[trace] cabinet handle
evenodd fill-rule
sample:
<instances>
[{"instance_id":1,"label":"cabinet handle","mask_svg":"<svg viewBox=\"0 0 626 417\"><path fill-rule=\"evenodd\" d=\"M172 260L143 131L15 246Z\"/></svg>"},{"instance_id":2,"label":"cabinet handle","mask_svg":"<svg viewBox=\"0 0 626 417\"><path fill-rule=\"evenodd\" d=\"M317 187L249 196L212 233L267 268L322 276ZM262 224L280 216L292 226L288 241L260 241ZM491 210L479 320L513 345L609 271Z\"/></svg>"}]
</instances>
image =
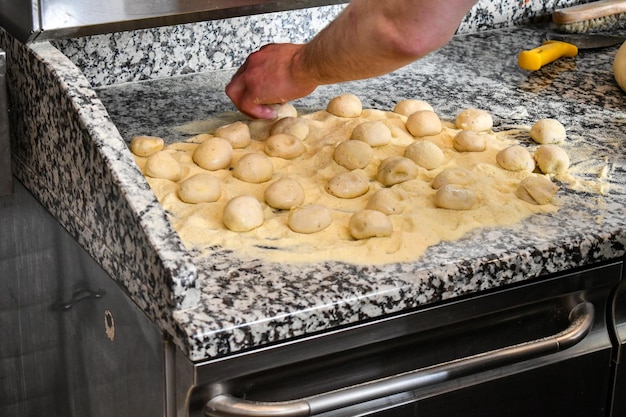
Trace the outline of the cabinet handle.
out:
<instances>
[{"instance_id":1,"label":"cabinet handle","mask_svg":"<svg viewBox=\"0 0 626 417\"><path fill-rule=\"evenodd\" d=\"M107 293L103 290L95 290L95 291L88 289L78 289L73 292L72 297L70 300L59 303L57 307L61 310L64 311L70 310L74 305L83 300L88 299L98 299Z\"/></svg>"},{"instance_id":2,"label":"cabinet handle","mask_svg":"<svg viewBox=\"0 0 626 417\"><path fill-rule=\"evenodd\" d=\"M270 402L259 402L243 400L227 394L221 394L208 401L204 408L204 416L209 417L294 417L309 416L408 391L414 390L446 381L536 357L558 352L573 346L582 341L592 328L594 320L594 306L588 302L582 302L574 307L569 314L569 324L566 329L553 335L477 354L420 369L351 386L292 401Z\"/></svg>"}]
</instances>

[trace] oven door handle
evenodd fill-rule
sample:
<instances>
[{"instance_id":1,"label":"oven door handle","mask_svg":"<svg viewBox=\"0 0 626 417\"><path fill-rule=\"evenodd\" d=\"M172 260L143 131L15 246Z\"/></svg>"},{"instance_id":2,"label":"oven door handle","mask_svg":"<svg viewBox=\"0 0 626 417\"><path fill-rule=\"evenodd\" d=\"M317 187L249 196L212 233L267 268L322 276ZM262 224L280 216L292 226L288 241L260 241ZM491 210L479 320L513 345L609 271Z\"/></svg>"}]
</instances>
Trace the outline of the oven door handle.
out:
<instances>
[{"instance_id":1,"label":"oven door handle","mask_svg":"<svg viewBox=\"0 0 626 417\"><path fill-rule=\"evenodd\" d=\"M592 328L594 320L594 306L588 302L582 302L574 307L569 314L569 325L565 330L553 335L493 350L420 369L351 386L292 401L272 402L259 402L240 399L228 394L220 394L208 401L204 408L204 416L209 417L290 417L311 416L388 396L410 391L468 375L523 361L532 358L558 352L573 346L582 341Z\"/></svg>"}]
</instances>

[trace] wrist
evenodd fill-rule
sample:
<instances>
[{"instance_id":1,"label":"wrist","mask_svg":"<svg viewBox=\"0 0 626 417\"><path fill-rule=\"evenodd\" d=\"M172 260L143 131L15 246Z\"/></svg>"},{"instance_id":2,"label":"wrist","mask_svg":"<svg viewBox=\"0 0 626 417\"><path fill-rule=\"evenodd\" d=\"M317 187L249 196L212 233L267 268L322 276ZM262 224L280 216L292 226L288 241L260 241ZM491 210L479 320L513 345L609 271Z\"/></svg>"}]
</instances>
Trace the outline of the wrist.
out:
<instances>
[{"instance_id":1,"label":"wrist","mask_svg":"<svg viewBox=\"0 0 626 417\"><path fill-rule=\"evenodd\" d=\"M304 89L312 91L320 85L327 83L324 81L316 71L316 67L312 61L308 56L306 51L307 45L301 44L292 56L290 68L290 76L294 85L297 85Z\"/></svg>"}]
</instances>

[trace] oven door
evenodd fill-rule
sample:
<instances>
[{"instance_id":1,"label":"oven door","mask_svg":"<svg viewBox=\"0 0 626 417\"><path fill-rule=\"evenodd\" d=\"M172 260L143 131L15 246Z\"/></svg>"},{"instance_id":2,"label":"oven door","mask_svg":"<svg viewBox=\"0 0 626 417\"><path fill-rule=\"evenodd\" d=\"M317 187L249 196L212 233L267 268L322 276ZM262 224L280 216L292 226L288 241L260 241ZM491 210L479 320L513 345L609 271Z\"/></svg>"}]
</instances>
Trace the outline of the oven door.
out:
<instances>
[{"instance_id":1,"label":"oven door","mask_svg":"<svg viewBox=\"0 0 626 417\"><path fill-rule=\"evenodd\" d=\"M213 381L194 390L192 404L205 404L200 408L190 407L190 415L218 417L233 416L477 416L605 416L608 405L611 356L612 350L605 315L610 292L618 283L621 275L621 262L617 262L587 270L514 286L491 293L439 305L301 341L202 365L198 370L198 381L212 374Z\"/></svg>"}]
</instances>

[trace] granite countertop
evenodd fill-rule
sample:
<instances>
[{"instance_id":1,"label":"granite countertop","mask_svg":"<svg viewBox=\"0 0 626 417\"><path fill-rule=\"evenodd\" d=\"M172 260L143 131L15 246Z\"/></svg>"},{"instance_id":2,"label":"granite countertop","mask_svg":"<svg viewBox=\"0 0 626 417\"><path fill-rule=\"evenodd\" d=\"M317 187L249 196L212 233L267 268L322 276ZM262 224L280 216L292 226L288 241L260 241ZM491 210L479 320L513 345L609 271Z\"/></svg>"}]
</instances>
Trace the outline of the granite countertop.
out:
<instances>
[{"instance_id":1,"label":"granite countertop","mask_svg":"<svg viewBox=\"0 0 626 417\"><path fill-rule=\"evenodd\" d=\"M541 118L558 118L567 128L572 169L591 180L604 182L609 192L603 195L561 188L558 196L563 205L557 213L534 216L515 226L476 230L458 241L434 245L416 262L365 267L334 262L305 265L274 264L261 260L244 261L226 250L217 249L208 257L185 249L133 159L127 146L134 134L159 134L171 141L185 138L176 127L235 111L223 91L234 69L214 69L185 75L186 65L179 73L152 71L165 76L148 80L141 76L157 58L185 63L190 58L183 47L171 54L157 49L172 39L183 40L163 30L101 38L101 46L108 45L113 53L100 55L95 41L74 40L64 49L46 42L23 47L0 29L0 45L8 55L14 173L127 292L132 299L191 361L202 361L329 329L572 269L622 257L626 240L626 129L625 95L614 81L611 66L617 47L584 52L532 73L517 68L517 52L539 45L546 35L539 27L492 30L456 36L449 45L406 68L376 79L323 87L293 104L305 111L323 109L330 98L347 91L358 95L366 108L390 110L399 99L416 98L428 101L443 120L452 120L463 107L481 107L494 115L496 131L529 124ZM126 51L132 46L141 51L144 44L152 45L141 60ZM509 2L513 15L529 12L516 2ZM194 36L190 38L202 45L215 45L214 40ZM136 79L125 72L140 63ZM219 37L214 31L202 29L202 36ZM114 73L116 58L127 64ZM228 31L234 30L231 22L219 22ZM210 58L229 58L217 50ZM498 7L488 1L482 12ZM71 55L72 49L85 55L86 59ZM77 62L90 58L80 69Z\"/></svg>"},{"instance_id":2,"label":"granite countertop","mask_svg":"<svg viewBox=\"0 0 626 417\"><path fill-rule=\"evenodd\" d=\"M558 118L568 129L568 138L564 148L571 151L572 169L595 181L604 167L608 193L603 195L560 188L559 197L563 204L558 213L534 216L515 226L473 231L458 242L445 242L430 248L418 262L374 266L362 266L331 262L309 265L272 264L262 260L242 261L228 251L216 249L209 257L190 252L188 260L197 272L197 279L184 289L184 300L172 311L179 337L191 360L211 358L339 326L622 256L626 239L625 217L626 209L626 142L624 94L613 80L611 65L617 47L582 52L574 59L564 59L533 73L517 68L517 52L539 45L546 34L539 28L516 28L457 36L448 46L406 68L377 79L323 87L310 96L293 103L298 108L308 110L322 109L330 98L347 91L360 96L365 108L389 110L402 98L418 98L430 102L442 119L452 120L463 107L480 107L495 116L495 131L530 124L541 118ZM177 126L234 111L223 90L232 71L215 71L179 77L103 87L95 90L126 142L136 134L157 134L171 141L184 139Z\"/></svg>"}]
</instances>

